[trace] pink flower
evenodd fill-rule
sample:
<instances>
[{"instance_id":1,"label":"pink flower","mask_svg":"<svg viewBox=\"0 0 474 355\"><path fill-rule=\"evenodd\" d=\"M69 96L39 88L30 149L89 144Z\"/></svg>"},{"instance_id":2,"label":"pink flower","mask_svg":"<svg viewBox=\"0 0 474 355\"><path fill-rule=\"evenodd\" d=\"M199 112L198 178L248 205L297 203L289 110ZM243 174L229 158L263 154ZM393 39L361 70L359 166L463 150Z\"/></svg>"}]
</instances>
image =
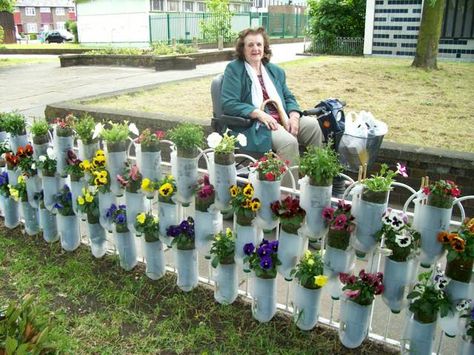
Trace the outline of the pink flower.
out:
<instances>
[{"instance_id":1,"label":"pink flower","mask_svg":"<svg viewBox=\"0 0 474 355\"><path fill-rule=\"evenodd\" d=\"M130 170L130 177L133 181L137 181L139 177L138 174L139 174L137 165L133 164Z\"/></svg>"},{"instance_id":2,"label":"pink flower","mask_svg":"<svg viewBox=\"0 0 474 355\"><path fill-rule=\"evenodd\" d=\"M455 188L452 188L450 192L452 196L456 198L460 196L460 191L457 187L453 187Z\"/></svg>"},{"instance_id":3,"label":"pink flower","mask_svg":"<svg viewBox=\"0 0 474 355\"><path fill-rule=\"evenodd\" d=\"M430 188L428 187L430 186L426 186L422 188L423 195L424 194L428 196L431 192Z\"/></svg>"},{"instance_id":4,"label":"pink flower","mask_svg":"<svg viewBox=\"0 0 474 355\"><path fill-rule=\"evenodd\" d=\"M334 218L334 209L330 207L325 207L322 212L322 216L326 221L331 222Z\"/></svg>"},{"instance_id":5,"label":"pink flower","mask_svg":"<svg viewBox=\"0 0 474 355\"><path fill-rule=\"evenodd\" d=\"M121 175L117 175L117 177L116 177L118 182L124 187L126 187L128 183L128 181L124 179Z\"/></svg>"},{"instance_id":6,"label":"pink flower","mask_svg":"<svg viewBox=\"0 0 474 355\"><path fill-rule=\"evenodd\" d=\"M166 136L164 135L166 135L164 131L158 130L160 131L156 131L155 134L157 138L161 140L162 139Z\"/></svg>"},{"instance_id":7,"label":"pink flower","mask_svg":"<svg viewBox=\"0 0 474 355\"><path fill-rule=\"evenodd\" d=\"M343 214L339 214L334 221L333 228L336 230L342 230L345 228L347 221L347 217Z\"/></svg>"},{"instance_id":8,"label":"pink flower","mask_svg":"<svg viewBox=\"0 0 474 355\"><path fill-rule=\"evenodd\" d=\"M407 176L408 178L407 170L406 166L403 165L399 163L397 163L397 173L401 175L406 178Z\"/></svg>"},{"instance_id":9,"label":"pink flower","mask_svg":"<svg viewBox=\"0 0 474 355\"><path fill-rule=\"evenodd\" d=\"M357 298L360 294L361 291L359 290L346 290L345 293L348 297L353 299Z\"/></svg>"}]
</instances>

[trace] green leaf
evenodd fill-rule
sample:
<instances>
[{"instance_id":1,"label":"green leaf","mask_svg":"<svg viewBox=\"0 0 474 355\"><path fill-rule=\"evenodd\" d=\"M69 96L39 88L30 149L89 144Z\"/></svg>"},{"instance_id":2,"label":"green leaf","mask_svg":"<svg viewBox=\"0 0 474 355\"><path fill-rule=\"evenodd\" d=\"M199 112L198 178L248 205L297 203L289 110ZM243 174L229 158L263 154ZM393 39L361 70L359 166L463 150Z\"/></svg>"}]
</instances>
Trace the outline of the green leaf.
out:
<instances>
[{"instance_id":1,"label":"green leaf","mask_svg":"<svg viewBox=\"0 0 474 355\"><path fill-rule=\"evenodd\" d=\"M8 355L12 355L15 351L18 345L18 341L15 339L11 337L7 336L6 343L5 341L5 346L6 354Z\"/></svg>"},{"instance_id":2,"label":"green leaf","mask_svg":"<svg viewBox=\"0 0 474 355\"><path fill-rule=\"evenodd\" d=\"M213 268L217 268L217 267L219 263L219 257L217 256L213 258L211 264Z\"/></svg>"}]
</instances>

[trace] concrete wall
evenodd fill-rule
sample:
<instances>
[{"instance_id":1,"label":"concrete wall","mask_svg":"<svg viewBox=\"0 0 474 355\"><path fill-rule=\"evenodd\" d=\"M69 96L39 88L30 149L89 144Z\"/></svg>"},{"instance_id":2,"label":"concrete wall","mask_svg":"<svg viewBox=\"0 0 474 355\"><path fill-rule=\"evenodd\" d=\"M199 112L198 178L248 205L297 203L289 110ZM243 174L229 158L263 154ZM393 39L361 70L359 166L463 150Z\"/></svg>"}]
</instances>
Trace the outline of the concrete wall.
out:
<instances>
[{"instance_id":1,"label":"concrete wall","mask_svg":"<svg viewBox=\"0 0 474 355\"><path fill-rule=\"evenodd\" d=\"M367 4L366 23L366 34L364 46L364 54L369 55L374 55L414 57L415 53L419 29L422 13L422 0L368 0ZM474 61L474 39L445 39L441 38L439 46L439 58L446 58L457 59L463 61Z\"/></svg>"},{"instance_id":2,"label":"concrete wall","mask_svg":"<svg viewBox=\"0 0 474 355\"><path fill-rule=\"evenodd\" d=\"M141 43L148 44L149 40L149 21L148 17L149 9L149 1L145 0L96 0L92 1L81 2L77 4L77 21L79 37L79 41L84 44L105 43L115 44L125 43Z\"/></svg>"}]
</instances>

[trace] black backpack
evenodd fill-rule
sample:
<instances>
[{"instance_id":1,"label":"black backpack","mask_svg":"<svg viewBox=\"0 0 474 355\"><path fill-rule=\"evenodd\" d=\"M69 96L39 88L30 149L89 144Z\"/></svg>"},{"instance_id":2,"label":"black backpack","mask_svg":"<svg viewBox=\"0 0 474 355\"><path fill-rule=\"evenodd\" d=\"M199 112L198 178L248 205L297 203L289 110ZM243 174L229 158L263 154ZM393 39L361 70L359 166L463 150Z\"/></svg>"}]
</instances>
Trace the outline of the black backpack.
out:
<instances>
[{"instance_id":1,"label":"black backpack","mask_svg":"<svg viewBox=\"0 0 474 355\"><path fill-rule=\"evenodd\" d=\"M320 102L312 109L303 111L304 115L316 116L322 131L324 139L324 143L327 143L328 139L331 138L337 143L341 135L343 134L345 125L345 115L343 109L345 105L345 102L332 98Z\"/></svg>"}]
</instances>

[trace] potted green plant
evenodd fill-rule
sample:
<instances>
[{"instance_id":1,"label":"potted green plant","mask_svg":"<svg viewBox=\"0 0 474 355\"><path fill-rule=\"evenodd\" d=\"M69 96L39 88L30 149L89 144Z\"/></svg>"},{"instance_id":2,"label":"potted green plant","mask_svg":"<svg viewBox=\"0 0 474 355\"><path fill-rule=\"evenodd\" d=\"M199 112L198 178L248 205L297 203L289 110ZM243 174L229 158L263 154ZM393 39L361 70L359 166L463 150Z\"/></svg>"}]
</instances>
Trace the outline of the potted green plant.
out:
<instances>
[{"instance_id":1,"label":"potted green plant","mask_svg":"<svg viewBox=\"0 0 474 355\"><path fill-rule=\"evenodd\" d=\"M399 174L404 177L408 176L406 172L406 167L397 162L397 171L388 170L388 165L384 164L381 165L380 172L375 174L368 178L362 180L362 189L360 195L357 196L357 202L353 206L353 214L357 221L364 221L364 223L359 223L355 231L354 246L359 257L363 257L367 253L371 252L377 243L376 236L377 232L382 228L382 221L380 217L385 213L388 205L389 192L391 191L395 176Z\"/></svg>"},{"instance_id":2,"label":"potted green plant","mask_svg":"<svg viewBox=\"0 0 474 355\"><path fill-rule=\"evenodd\" d=\"M253 303L252 304L252 314L255 319L260 322L267 322L271 320L276 312L276 286L277 266L281 264L278 258L279 241L269 241L264 239L257 247L251 243L246 244L243 248L245 256L244 263L247 263L249 270L254 272L252 292Z\"/></svg>"},{"instance_id":3,"label":"potted green plant","mask_svg":"<svg viewBox=\"0 0 474 355\"><path fill-rule=\"evenodd\" d=\"M10 197L10 191L9 176L7 172L3 171L4 172L0 172L0 208L3 213L4 218L3 222L6 228L11 229L17 227L20 222L19 215L19 206L16 200Z\"/></svg>"},{"instance_id":4,"label":"potted green plant","mask_svg":"<svg viewBox=\"0 0 474 355\"><path fill-rule=\"evenodd\" d=\"M73 137L73 127L75 118L72 114L68 114L65 118L56 118L54 121L55 125L54 136L54 143L55 153L57 164L57 173L62 177L66 177L66 173L65 169L67 165L67 155L69 151L73 149L74 138Z\"/></svg>"},{"instance_id":5,"label":"potted green plant","mask_svg":"<svg viewBox=\"0 0 474 355\"><path fill-rule=\"evenodd\" d=\"M134 237L128 229L126 205L120 205L112 204L107 212L107 217L115 227L113 231L115 246L117 249L119 255L120 265L124 270L129 271L135 267L137 263L137 255Z\"/></svg>"},{"instance_id":6,"label":"potted green plant","mask_svg":"<svg viewBox=\"0 0 474 355\"><path fill-rule=\"evenodd\" d=\"M450 312L451 306L450 301L445 291L448 281L440 270L436 270L418 274L418 282L414 286L412 290L407 296L410 302L409 309L413 314L412 318L407 320L411 325L406 327L410 330L407 336L410 346L410 351L414 353L426 352L429 353L432 351L438 316L445 317Z\"/></svg>"},{"instance_id":7,"label":"potted green plant","mask_svg":"<svg viewBox=\"0 0 474 355\"><path fill-rule=\"evenodd\" d=\"M189 292L198 285L198 276L197 253L195 246L194 221L190 216L179 224L168 227L166 235L172 238L172 245L175 246L175 264L177 268L177 285L182 291Z\"/></svg>"},{"instance_id":8,"label":"potted green plant","mask_svg":"<svg viewBox=\"0 0 474 355\"><path fill-rule=\"evenodd\" d=\"M375 296L383 293L384 289L382 273L366 273L365 270L361 270L358 276L341 273L339 276L340 280L344 285L343 289L345 297L341 300L340 317L339 339L344 346L351 349L359 347L368 335L371 310Z\"/></svg>"},{"instance_id":9,"label":"potted green plant","mask_svg":"<svg viewBox=\"0 0 474 355\"><path fill-rule=\"evenodd\" d=\"M32 135L33 147L34 158L37 159L41 155L45 155L48 147L49 147L49 136L50 126L48 122L43 119L33 121L31 126L30 131Z\"/></svg>"},{"instance_id":10,"label":"potted green plant","mask_svg":"<svg viewBox=\"0 0 474 355\"><path fill-rule=\"evenodd\" d=\"M145 206L145 200L143 195L141 191L142 178L142 174L140 173L136 164L132 165L126 162L125 166L124 173L120 175L117 175L117 179L122 188L126 189L125 196L125 202L127 206L127 210L130 216L135 216L139 213L144 210ZM134 233L136 233L135 225L135 221L131 217L128 222L128 228Z\"/></svg>"},{"instance_id":11,"label":"potted green plant","mask_svg":"<svg viewBox=\"0 0 474 355\"><path fill-rule=\"evenodd\" d=\"M280 220L280 232L278 237L280 249L279 257L281 264L278 268L278 272L288 281L292 281L291 272L296 265L298 259L304 249L304 245L305 239L302 232L300 229L304 220L306 213L300 206L300 201L298 197L287 196L283 201L276 201L271 204L271 209L275 218Z\"/></svg>"},{"instance_id":12,"label":"potted green plant","mask_svg":"<svg viewBox=\"0 0 474 355\"><path fill-rule=\"evenodd\" d=\"M15 111L6 114L4 121L4 127L5 131L9 134L10 144L12 150L15 154L19 146L25 146L28 142L26 131L26 121L25 117L20 113Z\"/></svg>"},{"instance_id":13,"label":"potted green plant","mask_svg":"<svg viewBox=\"0 0 474 355\"><path fill-rule=\"evenodd\" d=\"M273 219L273 216L271 208L271 203L280 199L281 178L286 173L288 161L284 161L277 156L274 152L269 151L257 161L250 164L251 169L257 174L257 181L255 185L255 195L260 201L262 206L257 213L257 222L262 229L271 230L277 226L278 221Z\"/></svg>"},{"instance_id":14,"label":"potted green plant","mask_svg":"<svg viewBox=\"0 0 474 355\"><path fill-rule=\"evenodd\" d=\"M437 239L438 234L449 229L454 203L454 199L460 196L461 192L455 182L450 180L438 180L423 187L418 195L418 198L414 200L415 204L413 223L413 227L421 234L421 245L420 262L423 267L429 267L434 264L442 256L444 252L442 244Z\"/></svg>"},{"instance_id":15,"label":"potted green plant","mask_svg":"<svg viewBox=\"0 0 474 355\"><path fill-rule=\"evenodd\" d=\"M148 178L153 181L161 180L161 155L160 140L164 138L165 134L163 131L157 131L152 133L150 129L145 129L139 136L135 141L140 145L140 154L138 155L139 163L140 168L144 177Z\"/></svg>"},{"instance_id":16,"label":"potted green plant","mask_svg":"<svg viewBox=\"0 0 474 355\"><path fill-rule=\"evenodd\" d=\"M57 212L57 216L58 230L62 248L67 251L73 251L78 248L81 242L80 238L79 223L77 216L74 212L71 191L68 185L64 185L55 196L55 203L54 208Z\"/></svg>"},{"instance_id":17,"label":"potted green plant","mask_svg":"<svg viewBox=\"0 0 474 355\"><path fill-rule=\"evenodd\" d=\"M298 281L295 286L294 297L294 320L299 329L306 330L311 330L316 326L319 314L319 307L322 287L327 283L328 277L323 274L324 270L324 265L320 254L311 252L307 250L296 266L291 272L291 276L294 276Z\"/></svg>"},{"instance_id":18,"label":"potted green plant","mask_svg":"<svg viewBox=\"0 0 474 355\"><path fill-rule=\"evenodd\" d=\"M99 148L98 137L93 137L94 132L96 124L95 119L90 115L86 113L81 118L74 121L74 129L76 133L78 146L79 152L78 150L79 159L91 161L95 153Z\"/></svg>"},{"instance_id":19,"label":"potted green plant","mask_svg":"<svg viewBox=\"0 0 474 355\"><path fill-rule=\"evenodd\" d=\"M136 128L134 124L129 125L127 121L122 123L108 122L108 128L101 129L100 136L105 142L107 153L107 170L113 178L122 173L124 165L127 160L127 153L129 134L131 130L136 131ZM111 191L117 196L121 196L122 194L120 183L115 179L111 179L110 184Z\"/></svg>"},{"instance_id":20,"label":"potted green plant","mask_svg":"<svg viewBox=\"0 0 474 355\"><path fill-rule=\"evenodd\" d=\"M306 212L306 232L311 242L316 242L320 241L327 231L322 215L323 209L331 206L332 186L333 178L337 176L342 171L342 167L338 159L338 155L332 147L332 140L326 146L322 147L309 146L301 158L299 170L305 176L300 181L300 188L301 204Z\"/></svg>"},{"instance_id":21,"label":"potted green plant","mask_svg":"<svg viewBox=\"0 0 474 355\"><path fill-rule=\"evenodd\" d=\"M193 193L198 180L198 162L197 158L198 154L198 149L203 147L204 135L202 126L190 123L181 123L167 133L167 137L175 144L177 151L177 159L176 180L178 191L177 199L186 207L192 201Z\"/></svg>"},{"instance_id":22,"label":"potted green plant","mask_svg":"<svg viewBox=\"0 0 474 355\"><path fill-rule=\"evenodd\" d=\"M159 238L159 219L150 212L142 212L137 214L135 220L135 228L138 237L142 237L142 247L146 263L146 274L151 280L156 280L162 277L165 273L165 258L163 245Z\"/></svg>"},{"instance_id":23,"label":"potted green plant","mask_svg":"<svg viewBox=\"0 0 474 355\"><path fill-rule=\"evenodd\" d=\"M217 302L221 304L230 304L234 302L238 294L238 284L239 280L235 261L234 257L235 253L235 236L231 229L227 228L225 232L219 232L214 237L210 251L212 260L211 263L212 267L216 269L214 276L215 285L214 292L214 297Z\"/></svg>"},{"instance_id":24,"label":"potted green plant","mask_svg":"<svg viewBox=\"0 0 474 355\"><path fill-rule=\"evenodd\" d=\"M212 132L207 138L207 142L209 147L214 149L214 177L216 193L216 207L222 210L228 209L231 197L229 191L229 186L236 185L236 172L234 152L237 143L241 146L246 146L247 142L246 137L240 133L236 136L230 135L226 132L222 135L216 132Z\"/></svg>"},{"instance_id":25,"label":"potted green plant","mask_svg":"<svg viewBox=\"0 0 474 355\"><path fill-rule=\"evenodd\" d=\"M142 189L158 189L158 194L159 222L160 220L159 228L160 238L165 245L171 247L172 239L168 236L167 231L169 227L178 223L178 206L174 201L177 190L176 181L172 175L167 175L158 182L154 183L146 178L142 182Z\"/></svg>"},{"instance_id":26,"label":"potted green plant","mask_svg":"<svg viewBox=\"0 0 474 355\"><path fill-rule=\"evenodd\" d=\"M91 244L91 253L97 258L104 256L107 250L106 241L106 234L104 229L99 222L100 217L98 197L97 192L86 187L82 189L81 194L76 198L77 204L78 212L86 215L86 221L88 229L88 234Z\"/></svg>"},{"instance_id":27,"label":"potted green plant","mask_svg":"<svg viewBox=\"0 0 474 355\"><path fill-rule=\"evenodd\" d=\"M438 241L442 243L443 247L447 252L447 260L445 273L451 280L446 291L452 299L460 299L468 296L463 293L463 289L469 289L469 283L471 282L474 259L474 218L466 218L457 231L451 232L443 231L438 234Z\"/></svg>"},{"instance_id":28,"label":"potted green plant","mask_svg":"<svg viewBox=\"0 0 474 355\"><path fill-rule=\"evenodd\" d=\"M55 156L54 149L50 147L47 151L46 155L40 155L36 163L37 168L41 174L41 179L43 191L43 200L46 207L49 211L51 211L55 202L55 196L59 191L59 180L56 175L56 171L57 163Z\"/></svg>"},{"instance_id":29,"label":"potted green plant","mask_svg":"<svg viewBox=\"0 0 474 355\"><path fill-rule=\"evenodd\" d=\"M40 230L38 220L38 213L37 209L32 207L28 201L27 186L25 177L22 175L20 175L17 180L17 184L10 184L10 195L13 199L19 203L20 211L22 218L23 216L24 222L25 232L30 236L38 234Z\"/></svg>"},{"instance_id":30,"label":"potted green plant","mask_svg":"<svg viewBox=\"0 0 474 355\"><path fill-rule=\"evenodd\" d=\"M396 211L389 208L382 217L383 226L377 234L377 239L382 242L381 246L389 250L389 255L384 256L384 283L385 289L382 297L384 301L393 313L399 313L403 306L405 306L405 287L411 283L414 278L414 274L417 266L417 262L416 258L419 250L420 242L420 235L412 228L408 222L408 217L405 213Z\"/></svg>"},{"instance_id":31,"label":"potted green plant","mask_svg":"<svg viewBox=\"0 0 474 355\"><path fill-rule=\"evenodd\" d=\"M254 189L252 184L248 183L243 187L239 187L236 185L232 185L229 190L231 197L231 204L234 214L236 238L235 259L238 263L242 264L245 256L243 249L244 245L251 243L254 245L258 243L262 237L256 224L253 222L256 216L256 212L260 209L261 205L260 201L254 197Z\"/></svg>"},{"instance_id":32,"label":"potted green plant","mask_svg":"<svg viewBox=\"0 0 474 355\"><path fill-rule=\"evenodd\" d=\"M459 354L462 355L471 355L474 351L474 305L467 309L467 312L461 316L466 319L465 320L464 334L460 337Z\"/></svg>"},{"instance_id":33,"label":"potted green plant","mask_svg":"<svg viewBox=\"0 0 474 355\"><path fill-rule=\"evenodd\" d=\"M6 121L8 116L8 113L4 112L0 112L0 143L4 143L7 139L8 137Z\"/></svg>"},{"instance_id":34,"label":"potted green plant","mask_svg":"<svg viewBox=\"0 0 474 355\"><path fill-rule=\"evenodd\" d=\"M195 230L195 239L196 247L207 259L209 256L209 252L213 236L217 233L220 224L222 226L222 217L219 210L215 208L214 204L215 200L215 191L214 186L210 183L208 174L206 174L198 181L199 185L196 187L195 200L195 216L194 220Z\"/></svg>"}]
</instances>

